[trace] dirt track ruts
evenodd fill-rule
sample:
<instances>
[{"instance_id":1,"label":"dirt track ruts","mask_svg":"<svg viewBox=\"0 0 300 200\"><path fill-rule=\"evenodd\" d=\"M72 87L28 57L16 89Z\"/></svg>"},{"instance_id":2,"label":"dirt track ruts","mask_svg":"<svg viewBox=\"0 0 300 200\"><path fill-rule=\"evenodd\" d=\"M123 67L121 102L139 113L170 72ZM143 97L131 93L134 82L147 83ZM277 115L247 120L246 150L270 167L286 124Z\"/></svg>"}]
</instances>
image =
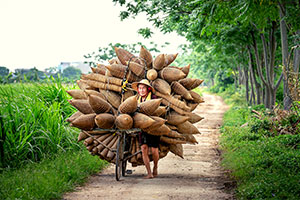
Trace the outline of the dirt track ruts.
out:
<instances>
[{"instance_id":1,"label":"dirt track ruts","mask_svg":"<svg viewBox=\"0 0 300 200\"><path fill-rule=\"evenodd\" d=\"M114 169L115 169L113 164L101 172L90 177L88 181L84 186L76 188L74 192L68 193L64 195L63 199L69 200L96 199L176 199L180 200L185 199L205 200L222 199L234 199L232 189L226 185L231 185L231 181L225 176L225 172L220 166L220 154L218 148L219 128L222 123L223 115L228 108L221 98L217 96L208 94L204 94L205 103L200 104L194 112L206 118L195 124L202 134L195 136L198 142L197 145L184 144L184 159L170 153L164 158L159 161L159 177L152 179L142 179L146 174L145 166L140 166L132 168L129 163L128 168L133 170L133 174L123 177L119 182L115 180Z\"/></svg>"}]
</instances>

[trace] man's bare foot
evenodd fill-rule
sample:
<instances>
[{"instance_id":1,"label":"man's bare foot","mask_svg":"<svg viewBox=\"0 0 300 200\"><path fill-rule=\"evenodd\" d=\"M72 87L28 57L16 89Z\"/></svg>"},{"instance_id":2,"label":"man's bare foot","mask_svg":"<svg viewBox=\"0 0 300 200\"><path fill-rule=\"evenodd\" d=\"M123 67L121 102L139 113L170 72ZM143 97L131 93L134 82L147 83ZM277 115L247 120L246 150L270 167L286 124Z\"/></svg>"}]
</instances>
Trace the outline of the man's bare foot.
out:
<instances>
[{"instance_id":1,"label":"man's bare foot","mask_svg":"<svg viewBox=\"0 0 300 200\"><path fill-rule=\"evenodd\" d=\"M159 174L158 173L157 167L154 167L153 170L153 177L155 177Z\"/></svg>"},{"instance_id":2,"label":"man's bare foot","mask_svg":"<svg viewBox=\"0 0 300 200\"><path fill-rule=\"evenodd\" d=\"M150 179L154 178L152 174L145 176L144 179Z\"/></svg>"}]
</instances>

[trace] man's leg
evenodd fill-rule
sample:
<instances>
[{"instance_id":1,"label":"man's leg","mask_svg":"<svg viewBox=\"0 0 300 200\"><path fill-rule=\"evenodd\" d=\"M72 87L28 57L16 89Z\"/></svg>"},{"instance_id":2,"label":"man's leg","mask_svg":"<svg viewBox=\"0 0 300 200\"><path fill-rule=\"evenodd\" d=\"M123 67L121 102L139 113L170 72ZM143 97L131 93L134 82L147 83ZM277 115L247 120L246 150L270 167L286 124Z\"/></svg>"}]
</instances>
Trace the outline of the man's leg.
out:
<instances>
[{"instance_id":1,"label":"man's leg","mask_svg":"<svg viewBox=\"0 0 300 200\"><path fill-rule=\"evenodd\" d=\"M153 176L151 172L150 165L150 161L149 157L148 152L149 149L147 144L143 144L142 146L141 144L142 155L143 161L145 165L148 175L144 178L153 178Z\"/></svg>"},{"instance_id":2,"label":"man's leg","mask_svg":"<svg viewBox=\"0 0 300 200\"><path fill-rule=\"evenodd\" d=\"M152 152L153 162L154 163L153 170L153 175L154 177L158 175L158 167L159 153L158 148L151 147L153 148L151 148Z\"/></svg>"}]
</instances>

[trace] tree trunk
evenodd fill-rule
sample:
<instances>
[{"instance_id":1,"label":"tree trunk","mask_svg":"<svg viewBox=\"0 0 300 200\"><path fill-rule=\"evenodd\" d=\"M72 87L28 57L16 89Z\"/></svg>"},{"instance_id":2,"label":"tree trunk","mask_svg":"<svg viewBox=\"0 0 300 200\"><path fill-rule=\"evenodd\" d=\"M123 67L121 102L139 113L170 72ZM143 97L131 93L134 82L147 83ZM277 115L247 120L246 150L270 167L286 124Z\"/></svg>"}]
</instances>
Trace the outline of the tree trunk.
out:
<instances>
[{"instance_id":1,"label":"tree trunk","mask_svg":"<svg viewBox=\"0 0 300 200\"><path fill-rule=\"evenodd\" d=\"M249 102L249 84L248 77L249 79L248 72L248 68L246 67L243 68L244 74L244 79L246 91L246 100L248 104Z\"/></svg>"}]
</instances>

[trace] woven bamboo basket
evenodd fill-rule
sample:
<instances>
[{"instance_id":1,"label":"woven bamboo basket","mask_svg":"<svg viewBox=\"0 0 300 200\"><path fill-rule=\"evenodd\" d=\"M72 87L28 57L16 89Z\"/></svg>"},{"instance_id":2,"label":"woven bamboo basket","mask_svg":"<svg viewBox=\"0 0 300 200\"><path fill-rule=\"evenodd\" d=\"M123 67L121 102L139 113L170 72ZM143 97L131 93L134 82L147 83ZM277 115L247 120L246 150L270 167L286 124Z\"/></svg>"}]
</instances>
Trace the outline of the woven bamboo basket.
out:
<instances>
[{"instance_id":1,"label":"woven bamboo basket","mask_svg":"<svg viewBox=\"0 0 300 200\"><path fill-rule=\"evenodd\" d=\"M135 96L134 92L131 90L127 90L123 95L123 101L124 101L130 97Z\"/></svg>"},{"instance_id":2,"label":"woven bamboo basket","mask_svg":"<svg viewBox=\"0 0 300 200\"><path fill-rule=\"evenodd\" d=\"M177 127L175 125L171 125L167 123L165 124L172 130L177 130Z\"/></svg>"},{"instance_id":3,"label":"woven bamboo basket","mask_svg":"<svg viewBox=\"0 0 300 200\"><path fill-rule=\"evenodd\" d=\"M115 126L116 124L117 128L122 129L128 129L132 128L133 124L133 120L131 116L127 114L121 114L118 116L117 117L115 121Z\"/></svg>"},{"instance_id":4,"label":"woven bamboo basket","mask_svg":"<svg viewBox=\"0 0 300 200\"><path fill-rule=\"evenodd\" d=\"M191 111L194 111L197 107L199 104L200 103L188 103L186 104L190 107Z\"/></svg>"},{"instance_id":5,"label":"woven bamboo basket","mask_svg":"<svg viewBox=\"0 0 300 200\"><path fill-rule=\"evenodd\" d=\"M113 59L108 60L109 64L122 64L118 58L116 56L115 58L111 58Z\"/></svg>"},{"instance_id":6,"label":"woven bamboo basket","mask_svg":"<svg viewBox=\"0 0 300 200\"><path fill-rule=\"evenodd\" d=\"M72 90L68 90L66 91L69 95L75 99L87 99L87 95L85 94L84 90L78 89L74 89Z\"/></svg>"},{"instance_id":7,"label":"woven bamboo basket","mask_svg":"<svg viewBox=\"0 0 300 200\"><path fill-rule=\"evenodd\" d=\"M77 142L79 142L87 138L88 137L90 137L85 133L86 132L82 130L79 134L78 137Z\"/></svg>"},{"instance_id":8,"label":"woven bamboo basket","mask_svg":"<svg viewBox=\"0 0 300 200\"><path fill-rule=\"evenodd\" d=\"M183 86L179 83L180 82L175 81L173 83L172 81L171 87L174 92L178 94L183 96L186 100L193 100L193 99L189 91Z\"/></svg>"},{"instance_id":9,"label":"woven bamboo basket","mask_svg":"<svg viewBox=\"0 0 300 200\"><path fill-rule=\"evenodd\" d=\"M152 86L153 86L155 90L163 94L170 95L171 93L171 88L169 84L169 83L162 79L158 78L156 79L152 82Z\"/></svg>"},{"instance_id":10,"label":"woven bamboo basket","mask_svg":"<svg viewBox=\"0 0 300 200\"><path fill-rule=\"evenodd\" d=\"M114 77L123 78L125 74L126 68L126 62L125 65L121 64L117 64L107 65L106 67Z\"/></svg>"},{"instance_id":11,"label":"woven bamboo basket","mask_svg":"<svg viewBox=\"0 0 300 200\"><path fill-rule=\"evenodd\" d=\"M98 81L103 83L116 85L118 86L122 86L122 79L117 78L113 77L109 77L101 74L91 73L89 74L83 74L81 75L81 79L86 80L91 80Z\"/></svg>"},{"instance_id":12,"label":"woven bamboo basket","mask_svg":"<svg viewBox=\"0 0 300 200\"><path fill-rule=\"evenodd\" d=\"M182 158L183 160L183 148L182 144L170 144L169 147L171 152L176 155Z\"/></svg>"},{"instance_id":13,"label":"woven bamboo basket","mask_svg":"<svg viewBox=\"0 0 300 200\"><path fill-rule=\"evenodd\" d=\"M147 75L146 75L148 80L152 81L156 79L158 75L157 71L155 69L151 69L147 71Z\"/></svg>"},{"instance_id":14,"label":"woven bamboo basket","mask_svg":"<svg viewBox=\"0 0 300 200\"><path fill-rule=\"evenodd\" d=\"M154 120L150 117L142 113L138 113L138 112L134 114L133 119L133 127L138 128L144 129L150 127L148 126L152 126L152 124L156 121Z\"/></svg>"},{"instance_id":15,"label":"woven bamboo basket","mask_svg":"<svg viewBox=\"0 0 300 200\"><path fill-rule=\"evenodd\" d=\"M80 116L84 114L79 111L78 111L74 113L73 114L65 120L68 122L72 122L73 121Z\"/></svg>"},{"instance_id":16,"label":"woven bamboo basket","mask_svg":"<svg viewBox=\"0 0 300 200\"><path fill-rule=\"evenodd\" d=\"M106 68L104 64L97 64L96 70L97 68L96 72L97 70L97 73L104 75L105 75L106 71Z\"/></svg>"},{"instance_id":17,"label":"woven bamboo basket","mask_svg":"<svg viewBox=\"0 0 300 200\"><path fill-rule=\"evenodd\" d=\"M185 121L187 122L182 123L178 125L177 124L177 129L179 133L186 134L200 134L199 130L191 123L189 121Z\"/></svg>"},{"instance_id":18,"label":"woven bamboo basket","mask_svg":"<svg viewBox=\"0 0 300 200\"><path fill-rule=\"evenodd\" d=\"M193 91L190 91L190 93L193 99L193 102L198 103L203 103L204 101L204 99L197 93Z\"/></svg>"},{"instance_id":19,"label":"woven bamboo basket","mask_svg":"<svg viewBox=\"0 0 300 200\"><path fill-rule=\"evenodd\" d=\"M93 136L97 136L106 134L111 133L109 131L105 130L88 130L90 131L85 131L86 133Z\"/></svg>"},{"instance_id":20,"label":"woven bamboo basket","mask_svg":"<svg viewBox=\"0 0 300 200\"><path fill-rule=\"evenodd\" d=\"M170 104L174 105L184 110L185 111L189 112L190 111L190 107L187 106L186 103L178 99L177 99L170 95L166 95L161 93L157 91L155 91L155 95L162 98L166 100L166 101L162 100L162 103L166 105L166 104L165 104L167 100L167 106L169 104Z\"/></svg>"},{"instance_id":21,"label":"woven bamboo basket","mask_svg":"<svg viewBox=\"0 0 300 200\"><path fill-rule=\"evenodd\" d=\"M148 69L152 68L152 66L153 58L151 54L147 49L142 46L141 47L139 57L146 61L147 67Z\"/></svg>"},{"instance_id":22,"label":"woven bamboo basket","mask_svg":"<svg viewBox=\"0 0 300 200\"><path fill-rule=\"evenodd\" d=\"M133 54L123 49L118 47L114 47L115 51L116 54L118 58L123 65L126 65L126 62L130 60L131 58L136 57Z\"/></svg>"},{"instance_id":23,"label":"woven bamboo basket","mask_svg":"<svg viewBox=\"0 0 300 200\"><path fill-rule=\"evenodd\" d=\"M174 54L167 54L164 56L165 60L164 66L167 66L171 64L176 58L178 54L178 53Z\"/></svg>"},{"instance_id":24,"label":"woven bamboo basket","mask_svg":"<svg viewBox=\"0 0 300 200\"><path fill-rule=\"evenodd\" d=\"M185 140L183 139L185 139L183 135L177 132L177 131L172 130L166 134L164 135L171 138L176 138Z\"/></svg>"},{"instance_id":25,"label":"woven bamboo basket","mask_svg":"<svg viewBox=\"0 0 300 200\"><path fill-rule=\"evenodd\" d=\"M124 102L123 101L119 107L119 112L125 114L125 113L127 114L134 113L136 111L138 104L137 100L135 96L134 96L127 98Z\"/></svg>"},{"instance_id":26,"label":"woven bamboo basket","mask_svg":"<svg viewBox=\"0 0 300 200\"><path fill-rule=\"evenodd\" d=\"M145 69L144 65L142 65L138 63L132 61L132 62L127 63L128 65L130 70L136 75L140 77L145 75Z\"/></svg>"},{"instance_id":27,"label":"woven bamboo basket","mask_svg":"<svg viewBox=\"0 0 300 200\"><path fill-rule=\"evenodd\" d=\"M161 70L165 65L165 56L164 54L160 54L154 59L153 64L153 68L157 70Z\"/></svg>"},{"instance_id":28,"label":"woven bamboo basket","mask_svg":"<svg viewBox=\"0 0 300 200\"><path fill-rule=\"evenodd\" d=\"M90 80L80 80L93 88L97 88L105 90L113 90L111 91L121 92L122 90L121 86L119 86L111 84L106 84L102 82Z\"/></svg>"},{"instance_id":29,"label":"woven bamboo basket","mask_svg":"<svg viewBox=\"0 0 300 200\"><path fill-rule=\"evenodd\" d=\"M186 76L184 77L185 79L188 75L190 70L190 64L181 68L181 71L185 73Z\"/></svg>"},{"instance_id":30,"label":"woven bamboo basket","mask_svg":"<svg viewBox=\"0 0 300 200\"><path fill-rule=\"evenodd\" d=\"M100 154L104 159L108 161L111 160L107 157L108 151L109 153L109 148L110 148L114 147L113 146L117 141L119 136L115 135L117 136L113 137L113 139L109 142L107 146L108 148L104 148L101 152Z\"/></svg>"},{"instance_id":31,"label":"woven bamboo basket","mask_svg":"<svg viewBox=\"0 0 300 200\"><path fill-rule=\"evenodd\" d=\"M85 139L84 144L85 145L87 146L93 144L94 138L93 137L89 137Z\"/></svg>"},{"instance_id":32,"label":"woven bamboo basket","mask_svg":"<svg viewBox=\"0 0 300 200\"><path fill-rule=\"evenodd\" d=\"M149 131L148 132L149 134L154 135L162 136L163 135L167 135L171 130L167 125L163 124L161 126L156 129Z\"/></svg>"},{"instance_id":33,"label":"woven bamboo basket","mask_svg":"<svg viewBox=\"0 0 300 200\"><path fill-rule=\"evenodd\" d=\"M167 136L161 136L160 139L160 141L168 144L185 144L186 142L186 141L178 139L166 137Z\"/></svg>"},{"instance_id":34,"label":"woven bamboo basket","mask_svg":"<svg viewBox=\"0 0 300 200\"><path fill-rule=\"evenodd\" d=\"M86 83L86 81L82 80L77 80L76 82L78 86L81 90L87 90L85 89L91 90L95 90L96 88L91 86Z\"/></svg>"},{"instance_id":35,"label":"woven bamboo basket","mask_svg":"<svg viewBox=\"0 0 300 200\"><path fill-rule=\"evenodd\" d=\"M195 78L184 78L178 81L178 82L186 88L188 90L192 90L190 89L196 80Z\"/></svg>"},{"instance_id":36,"label":"woven bamboo basket","mask_svg":"<svg viewBox=\"0 0 300 200\"><path fill-rule=\"evenodd\" d=\"M184 136L187 143L192 144L198 144L198 142L194 136L189 134L183 134L183 136Z\"/></svg>"},{"instance_id":37,"label":"woven bamboo basket","mask_svg":"<svg viewBox=\"0 0 300 200\"><path fill-rule=\"evenodd\" d=\"M88 101L92 108L94 112L98 114L103 113L109 112L112 108L110 104L106 101L99 97L94 95L89 95L88 97Z\"/></svg>"},{"instance_id":38,"label":"woven bamboo basket","mask_svg":"<svg viewBox=\"0 0 300 200\"><path fill-rule=\"evenodd\" d=\"M104 95L99 92L95 90L84 90L84 91L88 97L88 95L94 95L99 97L105 100L106 99Z\"/></svg>"},{"instance_id":39,"label":"woven bamboo basket","mask_svg":"<svg viewBox=\"0 0 300 200\"><path fill-rule=\"evenodd\" d=\"M181 108L180 108L177 106L173 104L172 104L168 101L166 99L162 99L162 104L171 108L178 113L182 115L188 115L190 112L185 111Z\"/></svg>"},{"instance_id":40,"label":"woven bamboo basket","mask_svg":"<svg viewBox=\"0 0 300 200\"><path fill-rule=\"evenodd\" d=\"M195 81L190 88L191 91L193 89L196 88L202 84L204 80L196 79Z\"/></svg>"},{"instance_id":41,"label":"woven bamboo basket","mask_svg":"<svg viewBox=\"0 0 300 200\"><path fill-rule=\"evenodd\" d=\"M188 121L192 123L193 124L198 122L202 120L203 118L204 120L204 118L195 113L191 113L189 116L189 117Z\"/></svg>"},{"instance_id":42,"label":"woven bamboo basket","mask_svg":"<svg viewBox=\"0 0 300 200\"><path fill-rule=\"evenodd\" d=\"M95 122L96 124L99 128L108 129L112 128L114 125L115 120L115 116L111 114L105 113L101 113L103 114L98 114L95 118Z\"/></svg>"},{"instance_id":43,"label":"woven bamboo basket","mask_svg":"<svg viewBox=\"0 0 300 200\"><path fill-rule=\"evenodd\" d=\"M158 128L166 122L166 120L160 117L155 116L151 116L151 118L155 121L152 125L148 127L143 129L143 131L148 132L154 130Z\"/></svg>"},{"instance_id":44,"label":"woven bamboo basket","mask_svg":"<svg viewBox=\"0 0 300 200\"><path fill-rule=\"evenodd\" d=\"M166 107L164 106L159 106L152 114L152 116L161 116L166 114Z\"/></svg>"},{"instance_id":45,"label":"woven bamboo basket","mask_svg":"<svg viewBox=\"0 0 300 200\"><path fill-rule=\"evenodd\" d=\"M168 67L166 67L164 68L158 72L159 77L165 80L170 83L174 81L177 81L184 78L186 75L181 70L174 68Z\"/></svg>"},{"instance_id":46,"label":"woven bamboo basket","mask_svg":"<svg viewBox=\"0 0 300 200\"><path fill-rule=\"evenodd\" d=\"M88 114L82 115L80 116L71 123L71 126L73 126L83 130L92 130L95 126L95 120L94 120L96 116L96 114L94 113L90 114Z\"/></svg>"},{"instance_id":47,"label":"woven bamboo basket","mask_svg":"<svg viewBox=\"0 0 300 200\"><path fill-rule=\"evenodd\" d=\"M84 114L87 114L94 113L94 111L88 101L89 100L79 99L72 99L67 101L79 111Z\"/></svg>"},{"instance_id":48,"label":"woven bamboo basket","mask_svg":"<svg viewBox=\"0 0 300 200\"><path fill-rule=\"evenodd\" d=\"M171 111L169 115L167 115L167 123L173 125L178 125L185 122L186 121L191 117L187 116L181 115L175 112L176 111Z\"/></svg>"},{"instance_id":49,"label":"woven bamboo basket","mask_svg":"<svg viewBox=\"0 0 300 200\"><path fill-rule=\"evenodd\" d=\"M106 147L104 146L108 146L110 142L111 142L115 139L114 138L118 137L116 136L118 135L108 134L108 136L103 140L102 141L103 144L100 143L97 147L98 151L98 154L101 155L101 153Z\"/></svg>"},{"instance_id":50,"label":"woven bamboo basket","mask_svg":"<svg viewBox=\"0 0 300 200\"><path fill-rule=\"evenodd\" d=\"M114 152L110 150L109 150L106 156L106 160L109 161L111 161L115 156L116 155L115 152ZM117 146L119 137L117 137L114 142L112 146L111 145L111 149L117 149Z\"/></svg>"},{"instance_id":51,"label":"woven bamboo basket","mask_svg":"<svg viewBox=\"0 0 300 200\"><path fill-rule=\"evenodd\" d=\"M121 103L121 96L117 93L113 91L105 90L100 90L100 92L105 98L114 108L118 109Z\"/></svg>"},{"instance_id":52,"label":"woven bamboo basket","mask_svg":"<svg viewBox=\"0 0 300 200\"><path fill-rule=\"evenodd\" d=\"M152 99L147 101L146 101L139 104L139 110L140 112L150 116L151 115L155 112L158 107L160 106L162 99Z\"/></svg>"}]
</instances>

